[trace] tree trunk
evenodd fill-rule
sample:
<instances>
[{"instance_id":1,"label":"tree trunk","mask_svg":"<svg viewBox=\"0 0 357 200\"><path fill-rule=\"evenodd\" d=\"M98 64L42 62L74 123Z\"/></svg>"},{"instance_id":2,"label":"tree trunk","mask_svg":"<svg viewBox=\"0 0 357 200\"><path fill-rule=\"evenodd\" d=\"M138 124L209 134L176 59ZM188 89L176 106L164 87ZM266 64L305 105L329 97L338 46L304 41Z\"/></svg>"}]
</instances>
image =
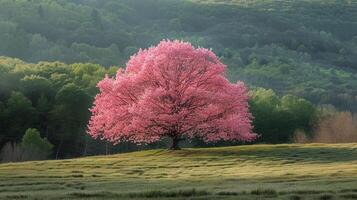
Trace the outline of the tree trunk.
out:
<instances>
[{"instance_id":1,"label":"tree trunk","mask_svg":"<svg viewBox=\"0 0 357 200\"><path fill-rule=\"evenodd\" d=\"M81 156L86 156L87 154L88 144L88 140L86 134L84 137L84 142L85 142L84 146L83 155Z\"/></svg>"},{"instance_id":2,"label":"tree trunk","mask_svg":"<svg viewBox=\"0 0 357 200\"><path fill-rule=\"evenodd\" d=\"M63 136L62 135L61 140L59 146L58 146L55 159L57 160L59 156L60 152L63 142L64 138L63 140Z\"/></svg>"},{"instance_id":3,"label":"tree trunk","mask_svg":"<svg viewBox=\"0 0 357 200\"><path fill-rule=\"evenodd\" d=\"M172 143L170 149L171 150L180 150L181 148L179 146L179 142L183 139L181 139L177 137L172 137Z\"/></svg>"}]
</instances>

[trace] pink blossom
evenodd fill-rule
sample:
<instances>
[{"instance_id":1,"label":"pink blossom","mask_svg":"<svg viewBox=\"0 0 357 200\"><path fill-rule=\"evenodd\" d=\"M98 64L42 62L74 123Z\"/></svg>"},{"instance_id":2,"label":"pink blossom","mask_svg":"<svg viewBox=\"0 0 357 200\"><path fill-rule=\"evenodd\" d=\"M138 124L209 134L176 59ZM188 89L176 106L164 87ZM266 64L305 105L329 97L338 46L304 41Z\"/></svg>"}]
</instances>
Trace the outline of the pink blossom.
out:
<instances>
[{"instance_id":1,"label":"pink blossom","mask_svg":"<svg viewBox=\"0 0 357 200\"><path fill-rule=\"evenodd\" d=\"M252 131L252 116L249 111L247 89L243 82L230 83L225 76L225 67L212 51L202 48L194 48L190 43L178 41L162 41L157 46L142 50L130 58L125 70L119 69L116 78L106 77L97 84L101 92L96 96L89 125L89 134L95 138L100 138L115 143L122 141L130 141L136 143L152 143L165 136L173 138L189 138L199 137L208 142L223 140L253 141L257 136Z\"/></svg>"}]
</instances>

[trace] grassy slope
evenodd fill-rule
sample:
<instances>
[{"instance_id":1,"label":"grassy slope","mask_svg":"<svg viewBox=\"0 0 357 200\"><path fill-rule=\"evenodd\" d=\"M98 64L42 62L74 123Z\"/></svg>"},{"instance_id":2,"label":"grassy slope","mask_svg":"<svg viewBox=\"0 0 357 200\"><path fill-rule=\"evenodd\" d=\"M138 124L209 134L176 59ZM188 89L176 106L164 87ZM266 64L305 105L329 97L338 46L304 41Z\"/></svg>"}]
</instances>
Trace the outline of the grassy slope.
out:
<instances>
[{"instance_id":1,"label":"grassy slope","mask_svg":"<svg viewBox=\"0 0 357 200\"><path fill-rule=\"evenodd\" d=\"M187 149L179 151L154 150L107 156L101 156L67 160L30 162L14 164L0 164L0 198L63 198L91 198L96 199L121 197L131 199L147 197L163 198L184 199L193 194L192 199L215 199L219 198L236 199L255 199L259 198L286 199L296 199L300 197L315 198L357 198L357 144L326 145L322 144L311 144L307 145L260 145L202 149Z\"/></svg>"}]
</instances>

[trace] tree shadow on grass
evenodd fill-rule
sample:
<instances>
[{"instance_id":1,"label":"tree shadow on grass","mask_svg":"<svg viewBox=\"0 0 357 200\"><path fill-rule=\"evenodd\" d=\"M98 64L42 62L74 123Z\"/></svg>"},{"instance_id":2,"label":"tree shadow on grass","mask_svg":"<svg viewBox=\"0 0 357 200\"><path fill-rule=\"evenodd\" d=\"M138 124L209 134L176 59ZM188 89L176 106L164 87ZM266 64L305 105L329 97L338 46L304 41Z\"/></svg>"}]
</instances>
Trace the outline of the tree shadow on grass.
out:
<instances>
[{"instance_id":1,"label":"tree shadow on grass","mask_svg":"<svg viewBox=\"0 0 357 200\"><path fill-rule=\"evenodd\" d=\"M234 158L254 160L266 160L275 161L282 160L293 163L296 162L323 163L357 161L357 143L356 145L344 146L339 147L324 145L319 146L313 145L306 145L302 146L298 145L281 145L273 146L259 145L255 145L253 149L249 146L243 148L237 147L231 147L199 149L185 149L180 151L170 152L166 152L169 153L177 155L175 156L193 158L197 157L201 159L217 159L224 158L226 159L231 157Z\"/></svg>"}]
</instances>

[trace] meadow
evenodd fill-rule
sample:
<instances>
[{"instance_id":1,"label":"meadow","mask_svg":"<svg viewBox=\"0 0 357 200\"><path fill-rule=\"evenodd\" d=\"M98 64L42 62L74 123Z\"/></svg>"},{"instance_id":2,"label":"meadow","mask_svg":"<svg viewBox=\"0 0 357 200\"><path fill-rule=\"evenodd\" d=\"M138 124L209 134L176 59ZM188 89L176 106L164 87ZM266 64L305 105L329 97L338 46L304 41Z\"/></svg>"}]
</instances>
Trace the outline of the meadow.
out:
<instances>
[{"instance_id":1,"label":"meadow","mask_svg":"<svg viewBox=\"0 0 357 200\"><path fill-rule=\"evenodd\" d=\"M177 151L162 150L152 150L104 156L87 157L75 159L0 164L0 199L295 199L357 199L357 144L293 144L271 145L253 145L217 148L186 149Z\"/></svg>"}]
</instances>

